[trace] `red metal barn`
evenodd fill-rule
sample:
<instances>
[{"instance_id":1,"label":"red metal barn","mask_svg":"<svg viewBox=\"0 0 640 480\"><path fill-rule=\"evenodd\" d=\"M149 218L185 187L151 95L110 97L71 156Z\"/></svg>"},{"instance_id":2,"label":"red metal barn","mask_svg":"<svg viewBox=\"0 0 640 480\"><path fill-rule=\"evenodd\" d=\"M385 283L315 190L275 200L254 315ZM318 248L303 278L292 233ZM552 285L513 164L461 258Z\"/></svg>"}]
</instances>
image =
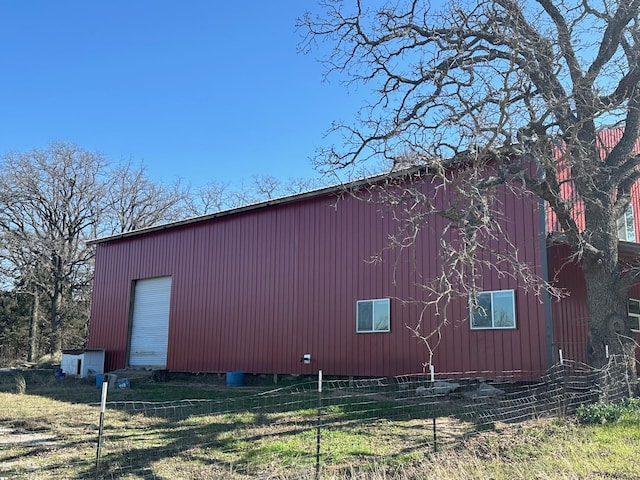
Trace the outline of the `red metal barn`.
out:
<instances>
[{"instance_id":1,"label":"red metal barn","mask_svg":"<svg viewBox=\"0 0 640 480\"><path fill-rule=\"evenodd\" d=\"M388 251L382 262L367 261L388 245L388 235L398 229L388 207L345 195L338 199L340 189L329 188L128 234L97 240L94 289L88 345L105 349L107 371L133 365L187 372L221 372L239 370L251 373L313 374L321 369L328 375L387 376L422 372L428 356L425 348L406 327L416 323L420 310L417 305L401 302L424 294L415 285L422 279L436 276L439 268L438 239L444 225L440 219L433 219L408 256ZM541 374L551 363L551 328L549 304L522 290L512 278L491 273L482 278L486 299L513 310L510 324L469 328L469 299L460 299L449 307L452 324L445 328L433 361L436 373L455 372L492 377L506 373L527 378ZM521 256L535 274L545 275L546 254L544 210L534 198L517 196L505 189L500 199L505 211L504 231L519 248ZM311 356L309 364L301 361L306 353ZM429 318L425 329L439 319ZM426 181L423 188L434 188Z\"/></svg>"},{"instance_id":2,"label":"red metal barn","mask_svg":"<svg viewBox=\"0 0 640 480\"><path fill-rule=\"evenodd\" d=\"M550 242L548 249L548 270L555 285L568 291L570 295L552 303L553 343L552 347L554 360L558 362L561 350L564 358L586 363L586 348L589 319L586 300L586 290L583 273L579 265L569 260L571 251L561 242L554 242L554 238L561 238L561 229L554 214L548 210L546 226ZM618 219L619 252L622 259L632 260L640 257L640 184L636 183L631 190L631 203L624 216ZM628 307L629 319L632 329L636 334L636 340L640 342L640 283L631 289ZM609 151L618 143L623 133L623 128L601 130L598 139L602 152ZM574 218L579 226L584 226L583 204L574 191L572 182L568 181L563 185L563 194L565 198L575 198ZM568 180L571 174L568 168L560 164L560 180ZM640 138L635 144L635 151L640 153ZM640 349L637 354L640 361Z\"/></svg>"},{"instance_id":3,"label":"red metal barn","mask_svg":"<svg viewBox=\"0 0 640 480\"><path fill-rule=\"evenodd\" d=\"M552 302L553 334L553 357L555 361L559 361L561 350L563 358L586 363L586 349L589 319L586 300L586 289L581 267L574 262L569 261L570 252L566 245L560 244L553 244L549 246L549 271L556 272L555 285L569 291L571 295ZM640 284L636 284L631 290L629 302L629 319L636 336L636 341L640 343ZM638 257L640 253L640 243L620 242L619 250L622 257ZM637 351L638 360L640 360L640 351ZM638 203L638 197L634 200Z\"/></svg>"}]
</instances>

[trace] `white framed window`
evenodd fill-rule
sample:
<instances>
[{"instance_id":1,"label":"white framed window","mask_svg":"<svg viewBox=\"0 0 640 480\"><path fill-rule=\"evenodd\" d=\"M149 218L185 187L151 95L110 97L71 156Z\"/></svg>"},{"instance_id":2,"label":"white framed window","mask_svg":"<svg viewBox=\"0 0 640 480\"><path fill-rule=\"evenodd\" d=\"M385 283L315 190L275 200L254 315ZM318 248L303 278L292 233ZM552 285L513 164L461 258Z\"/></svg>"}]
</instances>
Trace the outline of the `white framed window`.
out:
<instances>
[{"instance_id":1,"label":"white framed window","mask_svg":"<svg viewBox=\"0 0 640 480\"><path fill-rule=\"evenodd\" d=\"M631 330L640 331L640 300L636 299L628 299L628 318Z\"/></svg>"},{"instance_id":2,"label":"white framed window","mask_svg":"<svg viewBox=\"0 0 640 480\"><path fill-rule=\"evenodd\" d=\"M476 306L470 299L470 329L516 329L515 294L514 290L499 290L479 293L476 298Z\"/></svg>"},{"instance_id":3,"label":"white framed window","mask_svg":"<svg viewBox=\"0 0 640 480\"><path fill-rule=\"evenodd\" d=\"M390 299L373 299L371 300L358 300L356 306L356 333L363 333L390 332Z\"/></svg>"},{"instance_id":4,"label":"white framed window","mask_svg":"<svg viewBox=\"0 0 640 480\"><path fill-rule=\"evenodd\" d=\"M618 232L618 236L619 240L631 242L636 242L635 228L634 221L634 215L633 206L630 204L627 208L622 216L618 218L617 222Z\"/></svg>"}]
</instances>

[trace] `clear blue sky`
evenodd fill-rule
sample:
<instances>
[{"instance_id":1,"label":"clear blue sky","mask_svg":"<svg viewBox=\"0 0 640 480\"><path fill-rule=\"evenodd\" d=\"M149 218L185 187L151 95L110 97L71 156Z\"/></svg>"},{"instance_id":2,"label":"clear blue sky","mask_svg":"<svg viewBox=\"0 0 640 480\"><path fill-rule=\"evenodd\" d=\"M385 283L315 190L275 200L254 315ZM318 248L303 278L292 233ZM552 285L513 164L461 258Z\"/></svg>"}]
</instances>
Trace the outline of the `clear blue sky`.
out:
<instances>
[{"instance_id":1,"label":"clear blue sky","mask_svg":"<svg viewBox=\"0 0 640 480\"><path fill-rule=\"evenodd\" d=\"M46 147L52 141L71 142L91 151L99 151L112 161L131 159L144 162L152 179L169 182L178 176L196 185L212 180L231 182L266 173L280 178L317 176L308 159L323 142L322 134L334 120L350 120L358 106L359 99L334 80L323 84L323 68L317 61L319 51L307 56L297 53L301 32L296 32L295 21L307 9L317 9L315 2L299 0L249 1L178 0L38 1L6 0L0 3L0 154Z\"/></svg>"}]
</instances>

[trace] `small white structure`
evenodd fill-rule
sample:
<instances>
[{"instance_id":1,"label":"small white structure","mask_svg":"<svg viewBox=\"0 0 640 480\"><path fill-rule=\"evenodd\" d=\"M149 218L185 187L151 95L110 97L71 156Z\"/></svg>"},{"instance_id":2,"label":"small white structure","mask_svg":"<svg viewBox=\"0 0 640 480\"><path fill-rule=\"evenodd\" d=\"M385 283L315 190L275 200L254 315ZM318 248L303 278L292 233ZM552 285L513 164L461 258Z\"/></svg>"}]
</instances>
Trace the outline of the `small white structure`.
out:
<instances>
[{"instance_id":1,"label":"small white structure","mask_svg":"<svg viewBox=\"0 0 640 480\"><path fill-rule=\"evenodd\" d=\"M104 373L104 358L105 354L103 349L85 349L83 350L64 350L62 353L61 368L67 377L77 377L84 378L90 376L94 376Z\"/></svg>"}]
</instances>

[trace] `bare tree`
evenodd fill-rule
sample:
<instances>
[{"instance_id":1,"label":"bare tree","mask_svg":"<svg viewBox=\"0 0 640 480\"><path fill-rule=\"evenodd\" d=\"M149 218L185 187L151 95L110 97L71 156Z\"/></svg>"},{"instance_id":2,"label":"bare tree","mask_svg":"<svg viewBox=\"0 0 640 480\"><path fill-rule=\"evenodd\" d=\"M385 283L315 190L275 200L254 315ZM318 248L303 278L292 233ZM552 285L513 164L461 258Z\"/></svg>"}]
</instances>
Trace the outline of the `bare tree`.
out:
<instances>
[{"instance_id":1,"label":"bare tree","mask_svg":"<svg viewBox=\"0 0 640 480\"><path fill-rule=\"evenodd\" d=\"M0 291L0 362L4 365L11 365L18 359L23 360L28 355L29 320L29 312L30 308L28 296L13 292Z\"/></svg>"},{"instance_id":2,"label":"bare tree","mask_svg":"<svg viewBox=\"0 0 640 480\"><path fill-rule=\"evenodd\" d=\"M290 177L286 179L279 179L271 175L256 175L252 177L250 189L254 197L255 201L262 201L301 193L312 190L321 186L320 180L315 178Z\"/></svg>"},{"instance_id":3,"label":"bare tree","mask_svg":"<svg viewBox=\"0 0 640 480\"><path fill-rule=\"evenodd\" d=\"M243 179L233 190L227 190L225 198L225 206L228 208L236 208L279 197L283 195L280 190L282 186L282 181L272 175L256 174L248 182Z\"/></svg>"},{"instance_id":4,"label":"bare tree","mask_svg":"<svg viewBox=\"0 0 640 480\"><path fill-rule=\"evenodd\" d=\"M282 182L281 191L283 195L293 195L310 191L316 189L323 187L323 183L320 179L314 178L291 177L286 180Z\"/></svg>"},{"instance_id":5,"label":"bare tree","mask_svg":"<svg viewBox=\"0 0 640 480\"><path fill-rule=\"evenodd\" d=\"M181 219L185 213L183 204L189 196L178 180L170 185L156 183L149 179L142 164L135 165L129 162L109 171L106 190L104 215L99 225L100 233L106 235L121 233L144 228Z\"/></svg>"},{"instance_id":6,"label":"bare tree","mask_svg":"<svg viewBox=\"0 0 640 480\"><path fill-rule=\"evenodd\" d=\"M637 265L621 264L618 253L617 221L629 206L631 189L640 175L637 141L640 130L640 0L548 0L475 2L451 1L440 4L417 0L390 2L377 7L362 1L324 1L320 16L308 14L299 22L307 34L304 47L312 47L321 39L333 45L325 60L329 74L337 74L349 84L371 85L372 101L364 106L353 123L337 123L332 131L341 135L343 146L321 152L321 164L329 171L383 159L407 168L407 159L414 159L447 189L458 204L441 206L415 192L405 191L401 194L423 208L403 220L410 225L400 243L408 241L421 230L427 215L438 214L449 220L447 229L456 229L458 242L444 244L443 255L450 255L449 262L465 262L456 281L443 281L437 295L447 295L454 286L460 295L474 295L473 269L485 240L499 234L499 207L492 195L499 184L546 201L584 273L590 317L587 354L590 364L600 366L606 362L605 345L611 352L633 358L635 347L626 314L629 287L639 279ZM599 128L606 123L623 127L616 145L604 143Z\"/></svg>"},{"instance_id":7,"label":"bare tree","mask_svg":"<svg viewBox=\"0 0 640 480\"><path fill-rule=\"evenodd\" d=\"M2 218L2 231L0 235L0 277L4 279L14 279L14 284L12 290L19 294L25 294L31 298L31 309L27 361L36 361L40 352L39 344L41 316L40 297L41 285L47 281L48 275L44 272L41 255L33 247L37 245L37 241L31 232L25 232L18 234L12 231L6 218ZM11 285L5 285L6 290L10 290Z\"/></svg>"},{"instance_id":8,"label":"bare tree","mask_svg":"<svg viewBox=\"0 0 640 480\"><path fill-rule=\"evenodd\" d=\"M102 176L106 163L101 155L83 150L73 145L55 143L45 150L35 150L29 153L12 153L5 156L0 175L0 228L5 239L3 261L14 269L17 278L34 287L34 304L38 298L37 294L40 290L49 299L50 353L58 352L62 349L65 324L60 312L65 301L72 301L74 292L79 286L88 282L88 265L94 253L84 242L93 236L103 208L104 182Z\"/></svg>"},{"instance_id":9,"label":"bare tree","mask_svg":"<svg viewBox=\"0 0 640 480\"><path fill-rule=\"evenodd\" d=\"M290 178L282 180L270 175L253 175L250 182L243 181L234 189L230 184L215 181L211 181L196 189L185 200L185 212L191 216L204 215L247 205L258 202L305 192L320 187L321 183L318 179L310 178Z\"/></svg>"},{"instance_id":10,"label":"bare tree","mask_svg":"<svg viewBox=\"0 0 640 480\"><path fill-rule=\"evenodd\" d=\"M229 208L229 197L230 193L228 184L215 181L210 181L198 188L185 198L185 211L188 216L199 216L217 212Z\"/></svg>"},{"instance_id":11,"label":"bare tree","mask_svg":"<svg viewBox=\"0 0 640 480\"><path fill-rule=\"evenodd\" d=\"M6 287L31 295L32 301L30 359L34 359L38 351L40 309L48 309L49 331L48 352L58 353L65 344L77 346L85 340L93 272L94 249L85 242L98 236L121 233L179 219L184 215L184 203L187 193L178 181L168 186L152 182L145 173L144 166L128 163L112 168L100 153L89 152L71 144L53 143L47 149L5 155L0 171L0 275L14 283Z\"/></svg>"},{"instance_id":12,"label":"bare tree","mask_svg":"<svg viewBox=\"0 0 640 480\"><path fill-rule=\"evenodd\" d=\"M252 191L257 199L272 199L278 196L278 192L281 186L282 181L271 175L255 175L252 179Z\"/></svg>"}]
</instances>

